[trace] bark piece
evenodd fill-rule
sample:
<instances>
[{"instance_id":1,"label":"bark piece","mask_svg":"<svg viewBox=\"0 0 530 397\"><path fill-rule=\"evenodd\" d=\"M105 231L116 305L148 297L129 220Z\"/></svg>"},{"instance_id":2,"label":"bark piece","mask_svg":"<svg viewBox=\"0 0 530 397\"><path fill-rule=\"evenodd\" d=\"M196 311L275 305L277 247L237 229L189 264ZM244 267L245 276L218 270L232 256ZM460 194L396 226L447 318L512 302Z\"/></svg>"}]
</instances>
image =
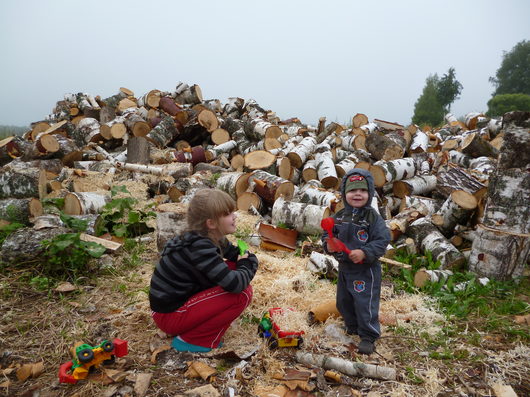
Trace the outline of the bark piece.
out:
<instances>
[{"instance_id":1,"label":"bark piece","mask_svg":"<svg viewBox=\"0 0 530 397\"><path fill-rule=\"evenodd\" d=\"M317 306L312 308L309 312L308 317L310 323L321 322L325 322L329 318L337 318L341 317L340 313L337 308L335 299L322 303Z\"/></svg>"},{"instance_id":2,"label":"bark piece","mask_svg":"<svg viewBox=\"0 0 530 397\"><path fill-rule=\"evenodd\" d=\"M261 237L262 241L274 243L288 248L291 250L295 250L298 233L296 230L289 229L277 227L263 223L259 224L258 231Z\"/></svg>"},{"instance_id":3,"label":"bark piece","mask_svg":"<svg viewBox=\"0 0 530 397\"><path fill-rule=\"evenodd\" d=\"M308 270L315 274L325 277L329 279L336 279L338 276L338 269L339 265L337 260L331 256L314 251L311 254L306 266Z\"/></svg>"}]
</instances>

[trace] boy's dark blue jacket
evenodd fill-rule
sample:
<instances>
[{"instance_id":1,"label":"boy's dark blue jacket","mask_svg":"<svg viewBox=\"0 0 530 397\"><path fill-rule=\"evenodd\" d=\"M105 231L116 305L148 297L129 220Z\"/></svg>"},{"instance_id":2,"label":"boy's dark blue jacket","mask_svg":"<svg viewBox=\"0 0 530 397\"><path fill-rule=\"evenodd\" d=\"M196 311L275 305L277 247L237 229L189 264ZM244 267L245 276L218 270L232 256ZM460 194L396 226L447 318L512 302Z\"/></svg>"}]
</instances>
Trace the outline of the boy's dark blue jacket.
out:
<instances>
[{"instance_id":1,"label":"boy's dark blue jacket","mask_svg":"<svg viewBox=\"0 0 530 397\"><path fill-rule=\"evenodd\" d=\"M383 219L371 205L375 192L373 177L367 170L356 168L349 171L343 178L341 183L340 190L344 204L344 208L334 215L335 225L333 230L334 236L340 239L350 250L359 249L363 250L366 256L362 264L356 264L351 261L346 253L332 253L339 262L339 270L349 272L358 270L360 266L375 266L379 265L378 258L385 254L387 246L390 241L390 233ZM367 180L369 196L366 206L356 209L349 205L345 198L345 183L349 177L355 174L361 175ZM324 249L327 252L326 238L328 237L327 232L324 231L322 238Z\"/></svg>"}]
</instances>

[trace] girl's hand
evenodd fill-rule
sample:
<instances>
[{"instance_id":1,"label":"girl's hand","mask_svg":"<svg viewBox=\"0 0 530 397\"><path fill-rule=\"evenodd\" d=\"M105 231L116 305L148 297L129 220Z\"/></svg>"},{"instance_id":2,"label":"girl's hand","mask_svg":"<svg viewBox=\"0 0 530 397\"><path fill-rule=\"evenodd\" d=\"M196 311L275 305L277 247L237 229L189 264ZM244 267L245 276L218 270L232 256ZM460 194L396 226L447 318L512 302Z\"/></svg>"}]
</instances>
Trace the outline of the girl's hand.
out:
<instances>
[{"instance_id":1,"label":"girl's hand","mask_svg":"<svg viewBox=\"0 0 530 397\"><path fill-rule=\"evenodd\" d=\"M355 249L350 252L348 256L351 261L355 263L362 263L364 260L366 256L364 252L363 251L359 249Z\"/></svg>"},{"instance_id":2,"label":"girl's hand","mask_svg":"<svg viewBox=\"0 0 530 397\"><path fill-rule=\"evenodd\" d=\"M239 261L240 259L244 259L248 258L249 254L247 250L244 255L238 255L238 256L237 260Z\"/></svg>"}]
</instances>

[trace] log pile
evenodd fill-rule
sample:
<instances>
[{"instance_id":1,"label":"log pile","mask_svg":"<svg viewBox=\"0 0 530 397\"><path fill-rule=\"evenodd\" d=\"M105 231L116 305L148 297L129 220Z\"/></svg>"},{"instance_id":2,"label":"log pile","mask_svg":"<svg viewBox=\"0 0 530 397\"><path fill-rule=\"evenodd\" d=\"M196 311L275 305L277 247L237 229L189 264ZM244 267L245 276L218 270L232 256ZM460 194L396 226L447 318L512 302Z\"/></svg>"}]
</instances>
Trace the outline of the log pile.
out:
<instances>
[{"instance_id":1,"label":"log pile","mask_svg":"<svg viewBox=\"0 0 530 397\"><path fill-rule=\"evenodd\" d=\"M497 278L517 277L521 274L529 252L529 142L528 113L509 113L501 120L493 120L475 112L461 122L449 114L445 125L437 129L406 126L377 119L370 122L366 115L357 113L347 127L321 119L317 126L306 125L296 118L283 120L251 99L231 98L224 105L218 100L204 100L199 86L178 83L173 91L154 90L137 97L126 87L107 99L83 93L65 95L44 120L35 122L23 137L8 137L0 142L0 204L17 199L27 220L43 214L39 201L49 196L65 198L67 214L82 215L95 213L110 199L104 190L109 190L113 179L140 179L155 176L151 191L157 202L186 201L200 188L217 187L227 192L236 200L238 209L260 214L267 223L295 229L304 235L320 234L320 220L340 210L343 205L338 190L342 176L354 167L368 169L373 174L377 190L377 207L391 231L394 246L415 245L411 250L430 251L443 269L456 270L467 261L462 249L474 242L469 257L470 269L481 275ZM79 184L66 184L67 177L81 171L101 174L99 186L79 188Z\"/></svg>"}]
</instances>

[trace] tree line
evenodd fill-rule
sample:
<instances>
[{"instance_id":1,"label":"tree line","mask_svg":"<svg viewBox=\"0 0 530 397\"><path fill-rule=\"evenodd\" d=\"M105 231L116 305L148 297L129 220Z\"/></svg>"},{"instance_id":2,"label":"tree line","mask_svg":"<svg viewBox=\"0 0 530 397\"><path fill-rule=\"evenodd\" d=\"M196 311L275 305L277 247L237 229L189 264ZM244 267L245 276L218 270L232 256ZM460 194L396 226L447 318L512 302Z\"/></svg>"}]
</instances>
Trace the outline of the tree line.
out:
<instances>
[{"instance_id":1,"label":"tree line","mask_svg":"<svg viewBox=\"0 0 530 397\"><path fill-rule=\"evenodd\" d=\"M8 125L0 125L0 139L7 138L5 137L16 135L21 135L25 133L25 132L29 130L29 127L25 127Z\"/></svg>"},{"instance_id":2,"label":"tree line","mask_svg":"<svg viewBox=\"0 0 530 397\"><path fill-rule=\"evenodd\" d=\"M490 117L497 117L513 110L530 111L530 41L524 40L515 45L510 51L504 53L502 62L494 77L488 78L495 88L492 97L487 103L488 108L486 115ZM449 113L451 105L458 98L463 89L462 85L456 78L455 69L452 67L440 78L436 73L428 76L422 93L414 105L414 114L412 118L413 123L421 126L428 125L434 127L442 125L445 114Z\"/></svg>"}]
</instances>

